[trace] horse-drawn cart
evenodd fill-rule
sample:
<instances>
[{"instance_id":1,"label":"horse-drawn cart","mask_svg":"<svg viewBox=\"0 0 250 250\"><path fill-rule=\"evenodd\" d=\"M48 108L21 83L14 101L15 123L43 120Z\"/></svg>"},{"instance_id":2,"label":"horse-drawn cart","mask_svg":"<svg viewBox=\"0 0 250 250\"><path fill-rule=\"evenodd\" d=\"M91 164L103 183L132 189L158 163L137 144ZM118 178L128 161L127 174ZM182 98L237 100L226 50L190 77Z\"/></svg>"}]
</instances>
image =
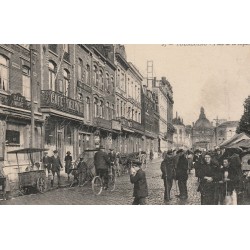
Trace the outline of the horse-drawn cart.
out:
<instances>
[{"instance_id":1,"label":"horse-drawn cart","mask_svg":"<svg viewBox=\"0 0 250 250\"><path fill-rule=\"evenodd\" d=\"M32 189L34 189L41 193L43 193L47 190L46 174L45 170L41 170L39 164L35 163L34 162L33 157L32 157L34 153L40 153L44 151L47 151L47 149L35 148L24 148L26 149L22 149L11 151L9 151L8 154L16 154L16 157L18 169L18 173L19 189L22 194L26 193ZM20 154L26 154L28 155L29 163L27 167L26 166L26 171L22 172L21 173L20 168L18 156Z\"/></svg>"}]
</instances>

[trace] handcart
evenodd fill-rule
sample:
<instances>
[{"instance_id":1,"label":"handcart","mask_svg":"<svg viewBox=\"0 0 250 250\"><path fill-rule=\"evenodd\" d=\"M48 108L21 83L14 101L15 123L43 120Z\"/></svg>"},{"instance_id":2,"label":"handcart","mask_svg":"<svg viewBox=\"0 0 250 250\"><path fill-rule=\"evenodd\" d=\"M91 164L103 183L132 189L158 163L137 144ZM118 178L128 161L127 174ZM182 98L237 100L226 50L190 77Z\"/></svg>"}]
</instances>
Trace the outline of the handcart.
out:
<instances>
[{"instance_id":1,"label":"handcart","mask_svg":"<svg viewBox=\"0 0 250 250\"><path fill-rule=\"evenodd\" d=\"M19 189L22 195L23 194L27 193L31 190L34 189L41 193L43 193L47 190L46 174L45 170L43 170L39 169L39 165L38 163L34 163L33 157L32 157L34 153L48 151L48 149L38 148L23 148L25 149L21 149L7 152L9 154L16 154L16 157L18 169L18 173ZM20 154L26 154L28 155L29 163L27 167L25 172L21 172L20 170L20 166L18 156Z\"/></svg>"}]
</instances>

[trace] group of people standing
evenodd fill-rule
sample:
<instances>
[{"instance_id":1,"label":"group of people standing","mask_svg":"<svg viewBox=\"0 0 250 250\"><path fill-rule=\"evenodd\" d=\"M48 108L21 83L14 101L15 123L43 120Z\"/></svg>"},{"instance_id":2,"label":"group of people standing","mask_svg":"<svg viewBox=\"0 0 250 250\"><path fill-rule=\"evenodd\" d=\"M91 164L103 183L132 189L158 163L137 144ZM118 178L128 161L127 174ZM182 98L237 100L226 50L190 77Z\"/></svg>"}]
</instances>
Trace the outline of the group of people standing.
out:
<instances>
[{"instance_id":1,"label":"group of people standing","mask_svg":"<svg viewBox=\"0 0 250 250\"><path fill-rule=\"evenodd\" d=\"M237 153L228 151L224 154L218 147L213 151L207 152L203 152L197 149L193 153L189 150L185 152L181 149L177 151L168 150L161 164L162 178L164 182L165 191L164 195L164 199L167 203L171 199L170 194L173 182L178 182L179 191L179 195L176 195L181 199L188 199L187 185L188 175L193 167L195 170L195 175L198 179L198 187L197 191L201 193L201 205L212 205L225 204L226 197L231 196L235 190L236 193L240 191L241 165L240 157Z\"/></svg>"}]
</instances>

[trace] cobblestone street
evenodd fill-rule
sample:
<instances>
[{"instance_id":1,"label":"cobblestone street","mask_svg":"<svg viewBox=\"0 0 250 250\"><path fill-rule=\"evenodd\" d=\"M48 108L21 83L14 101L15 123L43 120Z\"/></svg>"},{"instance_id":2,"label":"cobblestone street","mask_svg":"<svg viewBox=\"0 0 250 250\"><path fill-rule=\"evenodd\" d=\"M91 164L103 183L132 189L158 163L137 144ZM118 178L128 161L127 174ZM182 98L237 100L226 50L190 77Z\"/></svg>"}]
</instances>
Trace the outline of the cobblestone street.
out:
<instances>
[{"instance_id":1,"label":"cobblestone street","mask_svg":"<svg viewBox=\"0 0 250 250\"><path fill-rule=\"evenodd\" d=\"M128 174L127 174L117 178L116 188L114 192L107 191L103 191L100 196L95 196L92 191L90 183L89 185L82 187L75 187L69 188L67 187L58 189L50 190L43 194L34 194L16 197L13 198L7 201L0 201L0 204L13 204L22 205L26 204L43 205L47 205L51 204L55 205L59 204L64 205L81 205L128 205L132 203L133 197L132 199L133 186L130 182ZM164 205L163 198L164 189L163 182L160 176L160 160L155 160L146 171L149 191L148 204L153 205ZM185 201L181 201L175 196L176 192L175 185L173 185L171 196L171 201L167 204L173 205L186 204L191 205L196 204L200 204L200 195L196 192L197 188L197 181L192 172L189 176L188 187L189 198Z\"/></svg>"}]
</instances>

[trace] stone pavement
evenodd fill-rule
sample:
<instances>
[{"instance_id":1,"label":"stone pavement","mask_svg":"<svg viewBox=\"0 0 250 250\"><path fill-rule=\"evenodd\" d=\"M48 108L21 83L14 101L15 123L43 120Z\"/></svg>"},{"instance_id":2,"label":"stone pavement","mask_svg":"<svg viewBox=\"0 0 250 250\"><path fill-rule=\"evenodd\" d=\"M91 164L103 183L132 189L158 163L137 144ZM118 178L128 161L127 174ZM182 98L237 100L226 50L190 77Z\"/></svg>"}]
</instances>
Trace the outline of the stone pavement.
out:
<instances>
[{"instance_id":1,"label":"stone pavement","mask_svg":"<svg viewBox=\"0 0 250 250\"><path fill-rule=\"evenodd\" d=\"M7 201L0 201L1 205L7 204L27 205L25 204L34 205L60 205L99 205L130 205L133 200L132 194L133 192L133 186L130 182L128 173L118 178L117 177L116 189L112 192L104 190L100 196L95 196L92 191L91 184L87 184L87 186L81 187L71 187L73 188L66 187L50 190L43 194L32 194L23 196L15 197ZM148 204L151 205L164 205L163 198L164 189L163 182L160 176L161 173L160 168L160 160L154 160L152 164L146 169L146 173L149 191ZM200 194L196 192L197 188L197 181L192 172L189 176L188 185L188 190L189 198L185 201L181 201L175 196L176 192L174 184L171 193L171 201L167 203L170 205L182 205L186 204L189 205L200 204Z\"/></svg>"}]
</instances>

